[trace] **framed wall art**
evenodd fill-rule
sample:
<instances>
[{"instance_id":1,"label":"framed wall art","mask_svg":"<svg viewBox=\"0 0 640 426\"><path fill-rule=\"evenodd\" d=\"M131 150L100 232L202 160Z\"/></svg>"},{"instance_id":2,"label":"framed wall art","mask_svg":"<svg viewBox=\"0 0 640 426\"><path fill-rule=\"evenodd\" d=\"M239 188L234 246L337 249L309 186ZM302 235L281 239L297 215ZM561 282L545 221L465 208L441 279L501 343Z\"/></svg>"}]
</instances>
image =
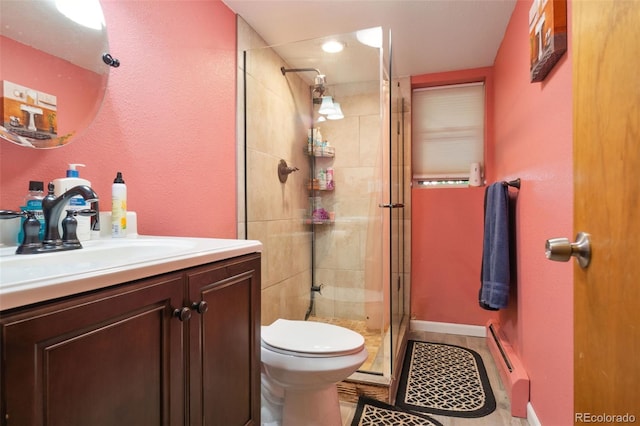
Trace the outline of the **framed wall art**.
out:
<instances>
[{"instance_id":1,"label":"framed wall art","mask_svg":"<svg viewBox=\"0 0 640 426\"><path fill-rule=\"evenodd\" d=\"M530 74L531 82L539 82L544 80L553 67L567 50L567 0L533 0L529 15L530 57Z\"/></svg>"}]
</instances>

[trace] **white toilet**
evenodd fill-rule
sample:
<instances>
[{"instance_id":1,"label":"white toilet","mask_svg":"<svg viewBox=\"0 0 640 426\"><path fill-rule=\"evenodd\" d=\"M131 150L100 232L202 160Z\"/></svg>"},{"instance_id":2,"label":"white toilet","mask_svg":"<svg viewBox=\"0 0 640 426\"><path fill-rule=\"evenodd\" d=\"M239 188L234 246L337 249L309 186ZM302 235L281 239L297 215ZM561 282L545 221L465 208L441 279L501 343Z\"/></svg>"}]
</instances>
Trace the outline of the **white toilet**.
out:
<instances>
[{"instance_id":1,"label":"white toilet","mask_svg":"<svg viewBox=\"0 0 640 426\"><path fill-rule=\"evenodd\" d=\"M317 322L278 319L270 325L261 327L262 395L262 426L334 426L342 424L336 384L355 372L367 358L368 354L364 344L364 338L359 334L343 327Z\"/></svg>"}]
</instances>

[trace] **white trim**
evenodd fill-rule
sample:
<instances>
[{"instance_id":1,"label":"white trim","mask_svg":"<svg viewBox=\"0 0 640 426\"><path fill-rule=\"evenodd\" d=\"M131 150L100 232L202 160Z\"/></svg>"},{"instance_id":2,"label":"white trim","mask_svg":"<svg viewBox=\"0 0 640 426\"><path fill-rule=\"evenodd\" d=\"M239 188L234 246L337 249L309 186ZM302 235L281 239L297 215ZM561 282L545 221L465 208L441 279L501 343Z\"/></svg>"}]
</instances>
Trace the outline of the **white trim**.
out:
<instances>
[{"instance_id":1,"label":"white trim","mask_svg":"<svg viewBox=\"0 0 640 426\"><path fill-rule=\"evenodd\" d=\"M462 324L438 322L415 320L410 320L410 330L423 331L461 335L477 337L486 337L486 327L477 325Z\"/></svg>"},{"instance_id":2,"label":"white trim","mask_svg":"<svg viewBox=\"0 0 640 426\"><path fill-rule=\"evenodd\" d=\"M527 420L529 425L532 426L543 426L537 417L537 416L531 403L532 402L528 402L527 405Z\"/></svg>"}]
</instances>

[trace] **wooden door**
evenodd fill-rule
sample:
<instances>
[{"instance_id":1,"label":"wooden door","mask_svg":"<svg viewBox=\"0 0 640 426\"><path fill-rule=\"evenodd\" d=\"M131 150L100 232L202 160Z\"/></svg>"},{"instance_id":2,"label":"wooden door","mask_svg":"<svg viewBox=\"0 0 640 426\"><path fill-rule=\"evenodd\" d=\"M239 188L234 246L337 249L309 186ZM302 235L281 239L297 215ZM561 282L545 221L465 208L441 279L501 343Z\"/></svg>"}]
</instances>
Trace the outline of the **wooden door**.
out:
<instances>
[{"instance_id":1,"label":"wooden door","mask_svg":"<svg viewBox=\"0 0 640 426\"><path fill-rule=\"evenodd\" d=\"M640 421L640 286L640 1L589 1L577 0L572 2L574 145L574 229L592 234L592 260L586 271L575 266L574 281L574 327L575 331L574 366L575 424L581 424L589 416L635 416L635 421ZM613 418L599 417L597 424L612 423Z\"/></svg>"}]
</instances>

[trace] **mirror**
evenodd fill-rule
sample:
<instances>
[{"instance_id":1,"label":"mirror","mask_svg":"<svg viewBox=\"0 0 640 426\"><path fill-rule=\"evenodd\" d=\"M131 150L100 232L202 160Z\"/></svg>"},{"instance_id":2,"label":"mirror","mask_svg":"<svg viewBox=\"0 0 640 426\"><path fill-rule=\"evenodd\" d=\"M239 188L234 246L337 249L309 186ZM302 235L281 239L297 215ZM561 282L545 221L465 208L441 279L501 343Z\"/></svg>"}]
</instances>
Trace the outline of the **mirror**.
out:
<instances>
[{"instance_id":1,"label":"mirror","mask_svg":"<svg viewBox=\"0 0 640 426\"><path fill-rule=\"evenodd\" d=\"M65 145L87 128L95 117L102 103L106 89L110 67L102 58L108 51L107 31L99 0L0 0L0 108L2 120L0 124L0 138L19 145L35 148L53 148ZM78 12L84 12L89 8L95 17L92 24L80 24Z\"/></svg>"}]
</instances>

